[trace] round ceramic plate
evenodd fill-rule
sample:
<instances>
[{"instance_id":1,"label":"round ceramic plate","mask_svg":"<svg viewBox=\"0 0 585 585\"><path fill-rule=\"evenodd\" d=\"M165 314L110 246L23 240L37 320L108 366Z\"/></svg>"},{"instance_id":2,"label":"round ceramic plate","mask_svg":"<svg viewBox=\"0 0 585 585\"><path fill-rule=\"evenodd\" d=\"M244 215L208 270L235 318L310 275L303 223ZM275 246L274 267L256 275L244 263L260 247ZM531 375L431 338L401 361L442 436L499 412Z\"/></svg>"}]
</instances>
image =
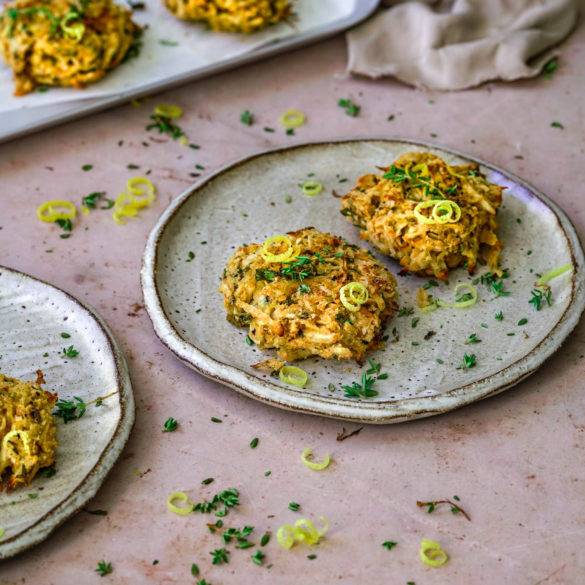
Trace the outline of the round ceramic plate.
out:
<instances>
[{"instance_id":1,"label":"round ceramic plate","mask_svg":"<svg viewBox=\"0 0 585 585\"><path fill-rule=\"evenodd\" d=\"M58 418L58 444L55 475L46 478L41 472L28 487L0 493L0 527L5 531L0 543L0 559L12 556L45 539L54 529L84 506L95 494L122 451L134 422L134 402L125 359L104 322L93 312L67 293L27 275L0 266L0 372L11 377L35 381L38 368L43 371L46 382L45 388L66 399L78 396L87 403L100 396L116 392L99 407L90 404L83 418L65 424ZM73 358L64 356L63 349L73 346L80 354Z\"/></svg>"},{"instance_id":2,"label":"round ceramic plate","mask_svg":"<svg viewBox=\"0 0 585 585\"><path fill-rule=\"evenodd\" d=\"M370 423L392 423L445 412L506 390L536 370L562 343L576 325L584 308L583 251L569 219L551 200L517 178L488 164L480 163L489 180L506 187L499 216L500 234L504 243L503 266L511 272L505 283L510 296L495 298L488 288L478 283L480 300L470 309L443 309L423 314L415 308L416 290L428 281L414 276L397 277L401 306L415 309L412 315L395 318L386 328L390 338L385 349L371 354L389 378L375 382L379 395L370 399L347 398L341 387L358 380L365 368L355 363L309 359L297 364L311 374L306 389L292 388L250 366L275 354L245 344L246 331L228 324L218 288L220 276L230 255L243 243L261 242L269 236L309 226L343 236L349 241L371 249L396 276L399 266L359 239L356 229L339 214L339 200L331 194L347 192L360 175L376 171L409 150L432 151L452 164L477 160L445 149L406 141L369 139L300 145L256 155L225 168L178 197L163 214L149 237L143 261L142 281L146 307L158 336L181 360L194 369L249 396L275 406L296 411ZM528 302L538 274L570 262L576 269L552 281L553 304L537 311ZM433 287L432 294L450 300L457 283L472 281L463 269L451 274L450 284ZM312 198L304 196L298 185L310 177L324 184L323 194ZM476 355L475 367L461 368L465 353ZM482 342L470 345L464 343L474 333ZM494 317L500 310L504 317L501 322Z\"/></svg>"}]
</instances>

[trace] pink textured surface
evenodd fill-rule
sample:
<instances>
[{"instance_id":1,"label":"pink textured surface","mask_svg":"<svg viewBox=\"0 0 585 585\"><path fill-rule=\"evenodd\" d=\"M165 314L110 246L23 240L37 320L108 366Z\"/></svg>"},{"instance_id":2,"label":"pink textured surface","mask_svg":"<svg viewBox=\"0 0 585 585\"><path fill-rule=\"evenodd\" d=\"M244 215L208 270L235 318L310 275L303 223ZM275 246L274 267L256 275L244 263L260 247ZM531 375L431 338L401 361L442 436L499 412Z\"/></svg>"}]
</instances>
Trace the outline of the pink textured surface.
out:
<instances>
[{"instance_id":1,"label":"pink textured surface","mask_svg":"<svg viewBox=\"0 0 585 585\"><path fill-rule=\"evenodd\" d=\"M382 583L426 585L456 583L575 585L585 583L585 474L582 462L585 446L585 411L583 396L585 327L581 324L560 352L537 374L505 394L448 415L395 426L368 428L344 442L336 442L340 422L278 411L245 398L186 369L156 338L141 304L139 269L145 238L165 204L191 184L195 164L204 164L206 173L232 159L269 146L291 143L296 138L262 132L263 126L277 126L278 115L292 106L306 112L310 122L296 133L298 141L354 135L397 136L436 141L492 162L524 177L563 206L582 235L585 228L585 199L583 195L585 30L582 26L564 46L561 67L553 79L491 85L458 94L426 94L391 81L373 82L343 77L345 54L342 38L157 96L137 108L126 106L0 147L0 237L1 263L50 281L95 306L111 325L129 360L137 404L137 422L124 454L89 508L108 510L105 517L79 513L36 549L0 565L0 584L77 585L82 583L167 584L196 582L189 570L196 562L210 584ZM165 511L167 493L188 488L199 499L231 485L240 488L242 505L227 517L226 526L255 525L258 536L298 517L286 508L291 500L301 503L304 517L328 516L332 526L327 539L312 551L300 546L286 553L273 540L266 548L266 568L252 564L249 551L233 550L229 565L211 567L209 551L220 546L220 538L209 533L203 516L178 517ZM161 195L154 207L122 229L103 211L82 218L70 240L60 240L59 230L36 221L35 206L46 198L78 198L99 189L115 197L129 177L150 170ZM181 124L201 150L191 150L169 140L161 143L143 130L153 103L178 103L186 110ZM418 543L422 537L438 539L452 557L441 569L425 568L418 559ZM442 509L430 515L416 508L415 500L451 497L456 493L473 522ZM336 463L324 473L313 473L298 461L305 446L331 453ZM338 97L351 97L363 107L360 117L350 118L335 104ZM102 580L93 570L101 558L112 562L115 572ZM254 111L258 122L248 129L238 121L243 109ZM181 422L176 433L161 433L162 422L171 415ZM399 542L390 552L380 545L385 539ZM255 451L247 446L254 436L261 440ZM554 119L563 123L564 130L549 127ZM224 418L223 425L210 422L212 415ZM216 478L209 487L200 484L206 477ZM93 164L93 171L81 172L82 164ZM140 171L126 169L128 164L140 164Z\"/></svg>"}]
</instances>

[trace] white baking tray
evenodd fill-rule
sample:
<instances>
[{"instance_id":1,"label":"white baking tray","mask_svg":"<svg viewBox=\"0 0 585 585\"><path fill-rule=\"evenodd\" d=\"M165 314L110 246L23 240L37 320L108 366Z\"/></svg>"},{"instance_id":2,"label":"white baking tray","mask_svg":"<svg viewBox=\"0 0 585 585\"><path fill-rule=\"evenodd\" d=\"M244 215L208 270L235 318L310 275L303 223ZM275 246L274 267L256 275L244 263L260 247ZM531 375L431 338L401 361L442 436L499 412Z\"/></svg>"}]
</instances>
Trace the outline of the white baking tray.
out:
<instances>
[{"instance_id":1,"label":"white baking tray","mask_svg":"<svg viewBox=\"0 0 585 585\"><path fill-rule=\"evenodd\" d=\"M145 34L145 48L136 60L122 66L101 82L82 90L55 88L43 94L34 93L18 98L11 97L7 90L8 69L0 63L0 75L4 89L0 94L0 143L127 102L134 99L158 92L198 79L256 61L321 40L355 26L372 14L379 4L379 0L329 0L329 9L323 14L324 0L296 0L301 24L296 28L284 24L256 36L245 36L210 33L198 24L180 22L162 8L159 0L150 0L144 13L136 13L136 18L140 23L150 25ZM161 45L156 37L170 30L181 39L182 45L173 58L172 49ZM173 67L157 68L155 62L165 50ZM202 51L193 51L200 46Z\"/></svg>"}]
</instances>

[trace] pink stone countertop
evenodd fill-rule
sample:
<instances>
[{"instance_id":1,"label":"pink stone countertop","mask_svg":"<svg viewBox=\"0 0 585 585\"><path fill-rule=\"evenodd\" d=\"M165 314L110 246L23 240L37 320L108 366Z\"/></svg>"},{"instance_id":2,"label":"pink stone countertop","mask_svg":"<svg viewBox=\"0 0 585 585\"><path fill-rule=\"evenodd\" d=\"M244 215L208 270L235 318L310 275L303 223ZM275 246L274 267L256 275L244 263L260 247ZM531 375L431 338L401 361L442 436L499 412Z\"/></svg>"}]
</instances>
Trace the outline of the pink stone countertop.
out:
<instances>
[{"instance_id":1,"label":"pink stone countertop","mask_svg":"<svg viewBox=\"0 0 585 585\"><path fill-rule=\"evenodd\" d=\"M195 583L189 569L194 562L211 585L330 583L407 585L465 584L576 585L585 583L585 404L583 397L585 327L581 323L561 351L536 374L505 394L449 414L397 426L369 427L344 442L335 441L342 422L278 411L205 379L182 365L157 339L141 304L139 270L146 237L165 205L190 185L195 164L203 164L207 173L233 159L270 147L299 141L350 136L397 136L436 141L492 162L524 177L563 206L581 234L585 234L584 151L585 127L585 29L583 25L562 47L561 65L554 78L490 85L460 93L422 93L392 81L375 82L344 77L345 48L341 37L280 57L192 84L147 101L140 107L125 106L0 146L0 262L49 281L95 306L111 325L129 360L137 404L137 422L123 455L89 508L107 510L107 517L80 513L31 551L0 565L1 585L158 584ZM241 490L241 507L228 517L230 526L254 525L258 536L298 517L286 508L291 500L302 504L303 517L328 516L332 527L325 541L313 550L297 546L287 553L272 540L266 548L265 567L252 564L249 550L233 550L229 565L211 566L209 551L221 546L219 537L210 534L201 515L178 517L166 511L164 498L175 489L188 489L201 498L229 485ZM94 191L120 192L128 178L149 169L161 195L154 207L122 229L104 211L82 219L70 240L59 240L58 229L37 222L33 210L43 199L74 198ZM144 130L153 102L179 103L186 111L181 123L192 141L202 146L197 152ZM292 106L306 112L310 121L294 137L263 132L263 126L277 126L278 115ZM440 569L425 568L417 557L421 537L439 539L451 557L449 563ZM473 522L442 508L431 515L416 507L416 499L440 499L457 494ZM319 475L300 465L299 454L304 446L331 452L336 463ZM362 106L361 116L350 119L336 104L338 97L350 97ZM93 571L101 558L111 562L115 571L102 579ZM161 433L162 422L171 415L181 422L176 433ZM245 108L255 112L257 124L243 127L238 117ZM399 542L391 552L380 546L387 539ZM254 436L261 440L255 451L248 446ZM216 478L212 486L200 486L208 476ZM211 416L224 417L223 425L210 422ZM93 171L81 172L83 164L93 164ZM140 164L140 171L126 169L128 164ZM550 127L552 121L562 122L564 129Z\"/></svg>"}]
</instances>

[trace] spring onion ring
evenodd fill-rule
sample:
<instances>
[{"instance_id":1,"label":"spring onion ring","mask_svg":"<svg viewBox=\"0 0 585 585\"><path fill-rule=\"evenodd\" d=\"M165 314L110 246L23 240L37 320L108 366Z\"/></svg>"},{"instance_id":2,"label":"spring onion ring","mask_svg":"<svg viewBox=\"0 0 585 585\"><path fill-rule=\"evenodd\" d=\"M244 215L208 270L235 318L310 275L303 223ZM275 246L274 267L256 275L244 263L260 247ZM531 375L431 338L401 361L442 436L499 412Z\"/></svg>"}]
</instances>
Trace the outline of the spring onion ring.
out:
<instances>
[{"instance_id":1,"label":"spring onion ring","mask_svg":"<svg viewBox=\"0 0 585 585\"><path fill-rule=\"evenodd\" d=\"M292 525L288 524L284 524L278 529L277 534L277 541L283 548L287 550L291 548L295 542L295 538L296 534L295 529Z\"/></svg>"},{"instance_id":2,"label":"spring onion ring","mask_svg":"<svg viewBox=\"0 0 585 585\"><path fill-rule=\"evenodd\" d=\"M478 297L478 293L476 287L468 283L460 283L455 286L454 294L455 300L462 295L470 294L472 298L461 301L456 301L453 303L448 303L437 299L436 303L439 307L458 308L467 308L476 304Z\"/></svg>"},{"instance_id":3,"label":"spring onion ring","mask_svg":"<svg viewBox=\"0 0 585 585\"><path fill-rule=\"evenodd\" d=\"M292 259L294 252L294 248L292 240L288 235L276 235L266 239L262 245L260 252L262 257L265 261L270 263L285 262ZM285 251L279 254L270 253L270 247L275 244L279 244L283 243L287 245L287 247Z\"/></svg>"},{"instance_id":4,"label":"spring onion ring","mask_svg":"<svg viewBox=\"0 0 585 585\"><path fill-rule=\"evenodd\" d=\"M311 546L318 543L323 536L325 535L329 528L329 524L326 518L319 517L323 525L321 529L317 529L311 520L302 518L296 521L294 525L285 524L280 527L277 532L277 540L282 547L288 550L297 542L306 544Z\"/></svg>"},{"instance_id":5,"label":"spring onion ring","mask_svg":"<svg viewBox=\"0 0 585 585\"><path fill-rule=\"evenodd\" d=\"M305 371L300 368L293 366L283 366L279 371L279 377L282 382L303 388L304 388L308 380L308 375Z\"/></svg>"},{"instance_id":6,"label":"spring onion ring","mask_svg":"<svg viewBox=\"0 0 585 585\"><path fill-rule=\"evenodd\" d=\"M193 510L193 504L190 500L188 496L185 492L173 492L168 496L167 501L167 509L171 512L183 516L189 515ZM187 505L179 506L175 505L175 502L180 502Z\"/></svg>"},{"instance_id":7,"label":"spring onion ring","mask_svg":"<svg viewBox=\"0 0 585 585\"><path fill-rule=\"evenodd\" d=\"M427 539L422 539L420 544L419 557L424 564L431 567L439 567L445 564L448 560L448 556L444 550L443 550L438 542Z\"/></svg>"},{"instance_id":8,"label":"spring onion ring","mask_svg":"<svg viewBox=\"0 0 585 585\"><path fill-rule=\"evenodd\" d=\"M85 26L82 21L72 25L69 25L69 22L79 19L82 16L76 12L70 12L64 16L61 22L60 26L65 36L79 42L82 38L85 32Z\"/></svg>"},{"instance_id":9,"label":"spring onion ring","mask_svg":"<svg viewBox=\"0 0 585 585\"><path fill-rule=\"evenodd\" d=\"M183 109L176 105L160 104L155 107L153 112L155 116L171 119L176 119L180 118L183 114Z\"/></svg>"},{"instance_id":10,"label":"spring onion ring","mask_svg":"<svg viewBox=\"0 0 585 585\"><path fill-rule=\"evenodd\" d=\"M316 462L311 460L313 452L311 448L306 448L302 451L301 458L304 465L310 469L317 471L323 470L328 467L331 461L330 455L327 453L321 462Z\"/></svg>"},{"instance_id":11,"label":"spring onion ring","mask_svg":"<svg viewBox=\"0 0 585 585\"><path fill-rule=\"evenodd\" d=\"M434 224L435 222L431 217L425 216L422 212L422 210L434 207L436 201L429 200L423 201L417 204L414 209L414 214L420 224Z\"/></svg>"},{"instance_id":12,"label":"spring onion ring","mask_svg":"<svg viewBox=\"0 0 585 585\"><path fill-rule=\"evenodd\" d=\"M312 180L308 180L303 183L301 187L303 192L306 196L313 197L318 195L323 191L323 186L320 182Z\"/></svg>"},{"instance_id":13,"label":"spring onion ring","mask_svg":"<svg viewBox=\"0 0 585 585\"><path fill-rule=\"evenodd\" d=\"M43 222L52 223L60 219L67 219L71 220L75 218L77 211L75 206L72 202L64 200L51 200L45 202L38 207L36 212L37 214L37 218Z\"/></svg>"},{"instance_id":14,"label":"spring onion ring","mask_svg":"<svg viewBox=\"0 0 585 585\"><path fill-rule=\"evenodd\" d=\"M135 207L140 208L146 207L154 201L156 197L156 189L153 183L148 178L142 177L135 177L127 180L127 190L133 201Z\"/></svg>"},{"instance_id":15,"label":"spring onion ring","mask_svg":"<svg viewBox=\"0 0 585 585\"><path fill-rule=\"evenodd\" d=\"M437 201L435 200L429 200L423 201L417 204L414 209L414 214L420 224L436 224L455 223L459 221L461 217L461 209L457 203L447 199ZM422 210L432 208L431 215L427 216L422 213Z\"/></svg>"},{"instance_id":16,"label":"spring onion ring","mask_svg":"<svg viewBox=\"0 0 585 585\"><path fill-rule=\"evenodd\" d=\"M461 210L458 204L450 200L441 200L436 203L432 211L432 216L436 223L455 223L459 221L461 217ZM455 217L452 216L455 212Z\"/></svg>"},{"instance_id":17,"label":"spring onion ring","mask_svg":"<svg viewBox=\"0 0 585 585\"><path fill-rule=\"evenodd\" d=\"M569 263L561 266L546 273L539 278L536 284L537 286L541 286L547 284L551 280L568 272L572 270L573 266Z\"/></svg>"},{"instance_id":18,"label":"spring onion ring","mask_svg":"<svg viewBox=\"0 0 585 585\"><path fill-rule=\"evenodd\" d=\"M367 288L362 284L358 282L351 282L341 287L339 293L341 302L346 309L352 312L357 312L364 303L368 301L369 295Z\"/></svg>"},{"instance_id":19,"label":"spring onion ring","mask_svg":"<svg viewBox=\"0 0 585 585\"><path fill-rule=\"evenodd\" d=\"M287 129L293 129L298 128L304 124L306 120L305 114L302 111L294 109L290 109L281 115L279 120L282 126Z\"/></svg>"}]
</instances>

